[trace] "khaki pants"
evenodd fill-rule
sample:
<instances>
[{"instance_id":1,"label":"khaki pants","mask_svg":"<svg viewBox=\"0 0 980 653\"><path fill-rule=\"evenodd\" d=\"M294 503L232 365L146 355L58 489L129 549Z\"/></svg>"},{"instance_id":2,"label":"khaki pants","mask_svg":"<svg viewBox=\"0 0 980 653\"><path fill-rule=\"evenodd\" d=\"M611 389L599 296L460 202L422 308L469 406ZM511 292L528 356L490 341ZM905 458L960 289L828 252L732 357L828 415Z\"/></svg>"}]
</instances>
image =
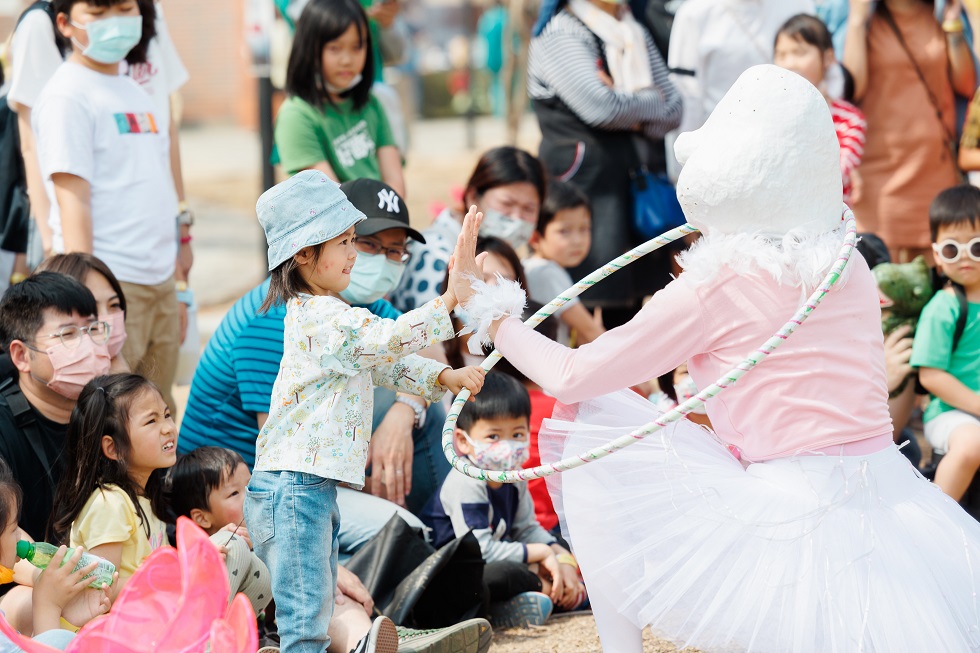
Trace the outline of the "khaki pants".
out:
<instances>
[{"instance_id":1,"label":"khaki pants","mask_svg":"<svg viewBox=\"0 0 980 653\"><path fill-rule=\"evenodd\" d=\"M144 376L157 385L172 412L177 412L172 393L172 387L175 377L180 340L180 324L174 279L170 279L158 285L150 286L121 282L127 305L126 329L127 337L122 353L133 371Z\"/></svg>"}]
</instances>

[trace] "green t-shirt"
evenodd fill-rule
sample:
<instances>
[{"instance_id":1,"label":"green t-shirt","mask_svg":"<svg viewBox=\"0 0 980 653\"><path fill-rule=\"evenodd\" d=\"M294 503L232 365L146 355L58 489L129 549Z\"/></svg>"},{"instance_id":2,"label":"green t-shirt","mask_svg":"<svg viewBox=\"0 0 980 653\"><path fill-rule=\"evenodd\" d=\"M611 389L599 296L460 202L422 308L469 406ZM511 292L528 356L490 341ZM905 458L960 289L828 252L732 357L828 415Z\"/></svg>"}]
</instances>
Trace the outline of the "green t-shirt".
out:
<instances>
[{"instance_id":1,"label":"green t-shirt","mask_svg":"<svg viewBox=\"0 0 980 653\"><path fill-rule=\"evenodd\" d=\"M974 392L980 392L980 303L969 303L967 322L956 349L952 352L952 341L960 308L958 299L952 292L944 290L936 293L923 310L916 328L910 364L914 367L928 367L947 371ZM954 409L954 407L933 396L923 416L923 420L927 422L943 413Z\"/></svg>"},{"instance_id":2,"label":"green t-shirt","mask_svg":"<svg viewBox=\"0 0 980 653\"><path fill-rule=\"evenodd\" d=\"M291 175L326 160L341 182L362 178L382 180L376 151L382 147L395 145L387 118L378 100L373 95L361 110L354 110L352 99L346 99L335 106L327 102L320 111L297 97L290 97L281 105L276 122L275 140L280 160L286 172Z\"/></svg>"}]
</instances>

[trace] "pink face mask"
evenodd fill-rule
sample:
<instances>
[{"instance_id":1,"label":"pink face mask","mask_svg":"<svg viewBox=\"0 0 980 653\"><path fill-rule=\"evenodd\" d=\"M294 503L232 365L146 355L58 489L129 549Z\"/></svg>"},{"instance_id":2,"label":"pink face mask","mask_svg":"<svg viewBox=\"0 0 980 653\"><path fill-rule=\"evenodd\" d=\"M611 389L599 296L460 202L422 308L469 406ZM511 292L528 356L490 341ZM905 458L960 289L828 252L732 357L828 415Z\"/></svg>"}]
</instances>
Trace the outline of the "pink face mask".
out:
<instances>
[{"instance_id":1,"label":"pink face mask","mask_svg":"<svg viewBox=\"0 0 980 653\"><path fill-rule=\"evenodd\" d=\"M83 387L94 378L108 373L111 360L107 346L103 344L97 344L87 335L83 335L76 348L70 349L61 342L57 342L44 352L49 358L54 371L51 379L46 382L38 379L54 392L71 400L76 400L80 394Z\"/></svg>"},{"instance_id":2,"label":"pink face mask","mask_svg":"<svg viewBox=\"0 0 980 653\"><path fill-rule=\"evenodd\" d=\"M110 358L114 358L119 355L127 338L125 326L125 313L122 311L105 314L100 314L97 319L107 322L110 326L110 336L107 345Z\"/></svg>"}]
</instances>

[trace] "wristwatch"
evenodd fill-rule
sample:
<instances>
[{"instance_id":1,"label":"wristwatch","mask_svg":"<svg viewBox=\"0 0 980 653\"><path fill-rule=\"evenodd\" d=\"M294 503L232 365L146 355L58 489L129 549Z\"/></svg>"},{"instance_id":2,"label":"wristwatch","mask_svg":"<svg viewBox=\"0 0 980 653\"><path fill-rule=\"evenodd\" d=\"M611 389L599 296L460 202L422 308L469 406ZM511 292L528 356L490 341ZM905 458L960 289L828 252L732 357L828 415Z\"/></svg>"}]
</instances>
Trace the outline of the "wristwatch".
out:
<instances>
[{"instance_id":1,"label":"wristwatch","mask_svg":"<svg viewBox=\"0 0 980 653\"><path fill-rule=\"evenodd\" d=\"M177 222L178 226L193 226L194 222L194 216L187 203L183 201L178 203L178 209Z\"/></svg>"},{"instance_id":2,"label":"wristwatch","mask_svg":"<svg viewBox=\"0 0 980 653\"><path fill-rule=\"evenodd\" d=\"M409 406L415 414L414 428L421 428L425 421L427 409L425 403L414 398L402 395L397 395L395 399L395 403L402 403Z\"/></svg>"}]
</instances>

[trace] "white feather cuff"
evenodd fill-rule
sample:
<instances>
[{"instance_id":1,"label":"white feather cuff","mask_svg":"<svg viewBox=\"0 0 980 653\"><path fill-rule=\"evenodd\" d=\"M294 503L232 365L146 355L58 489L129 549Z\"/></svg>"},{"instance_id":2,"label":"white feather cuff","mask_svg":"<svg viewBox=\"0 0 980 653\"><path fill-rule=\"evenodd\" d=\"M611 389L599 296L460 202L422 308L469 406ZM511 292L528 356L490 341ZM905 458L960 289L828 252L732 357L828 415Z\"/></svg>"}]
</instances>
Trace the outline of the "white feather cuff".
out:
<instances>
[{"instance_id":1,"label":"white feather cuff","mask_svg":"<svg viewBox=\"0 0 980 653\"><path fill-rule=\"evenodd\" d=\"M526 303L526 293L517 282L505 279L497 273L495 284L488 284L484 280L468 277L474 293L466 304L456 311L466 327L457 335L473 334L468 343L468 350L475 355L483 355L482 347L491 345L492 341L489 335L490 326L494 321L506 316L522 316Z\"/></svg>"}]
</instances>

